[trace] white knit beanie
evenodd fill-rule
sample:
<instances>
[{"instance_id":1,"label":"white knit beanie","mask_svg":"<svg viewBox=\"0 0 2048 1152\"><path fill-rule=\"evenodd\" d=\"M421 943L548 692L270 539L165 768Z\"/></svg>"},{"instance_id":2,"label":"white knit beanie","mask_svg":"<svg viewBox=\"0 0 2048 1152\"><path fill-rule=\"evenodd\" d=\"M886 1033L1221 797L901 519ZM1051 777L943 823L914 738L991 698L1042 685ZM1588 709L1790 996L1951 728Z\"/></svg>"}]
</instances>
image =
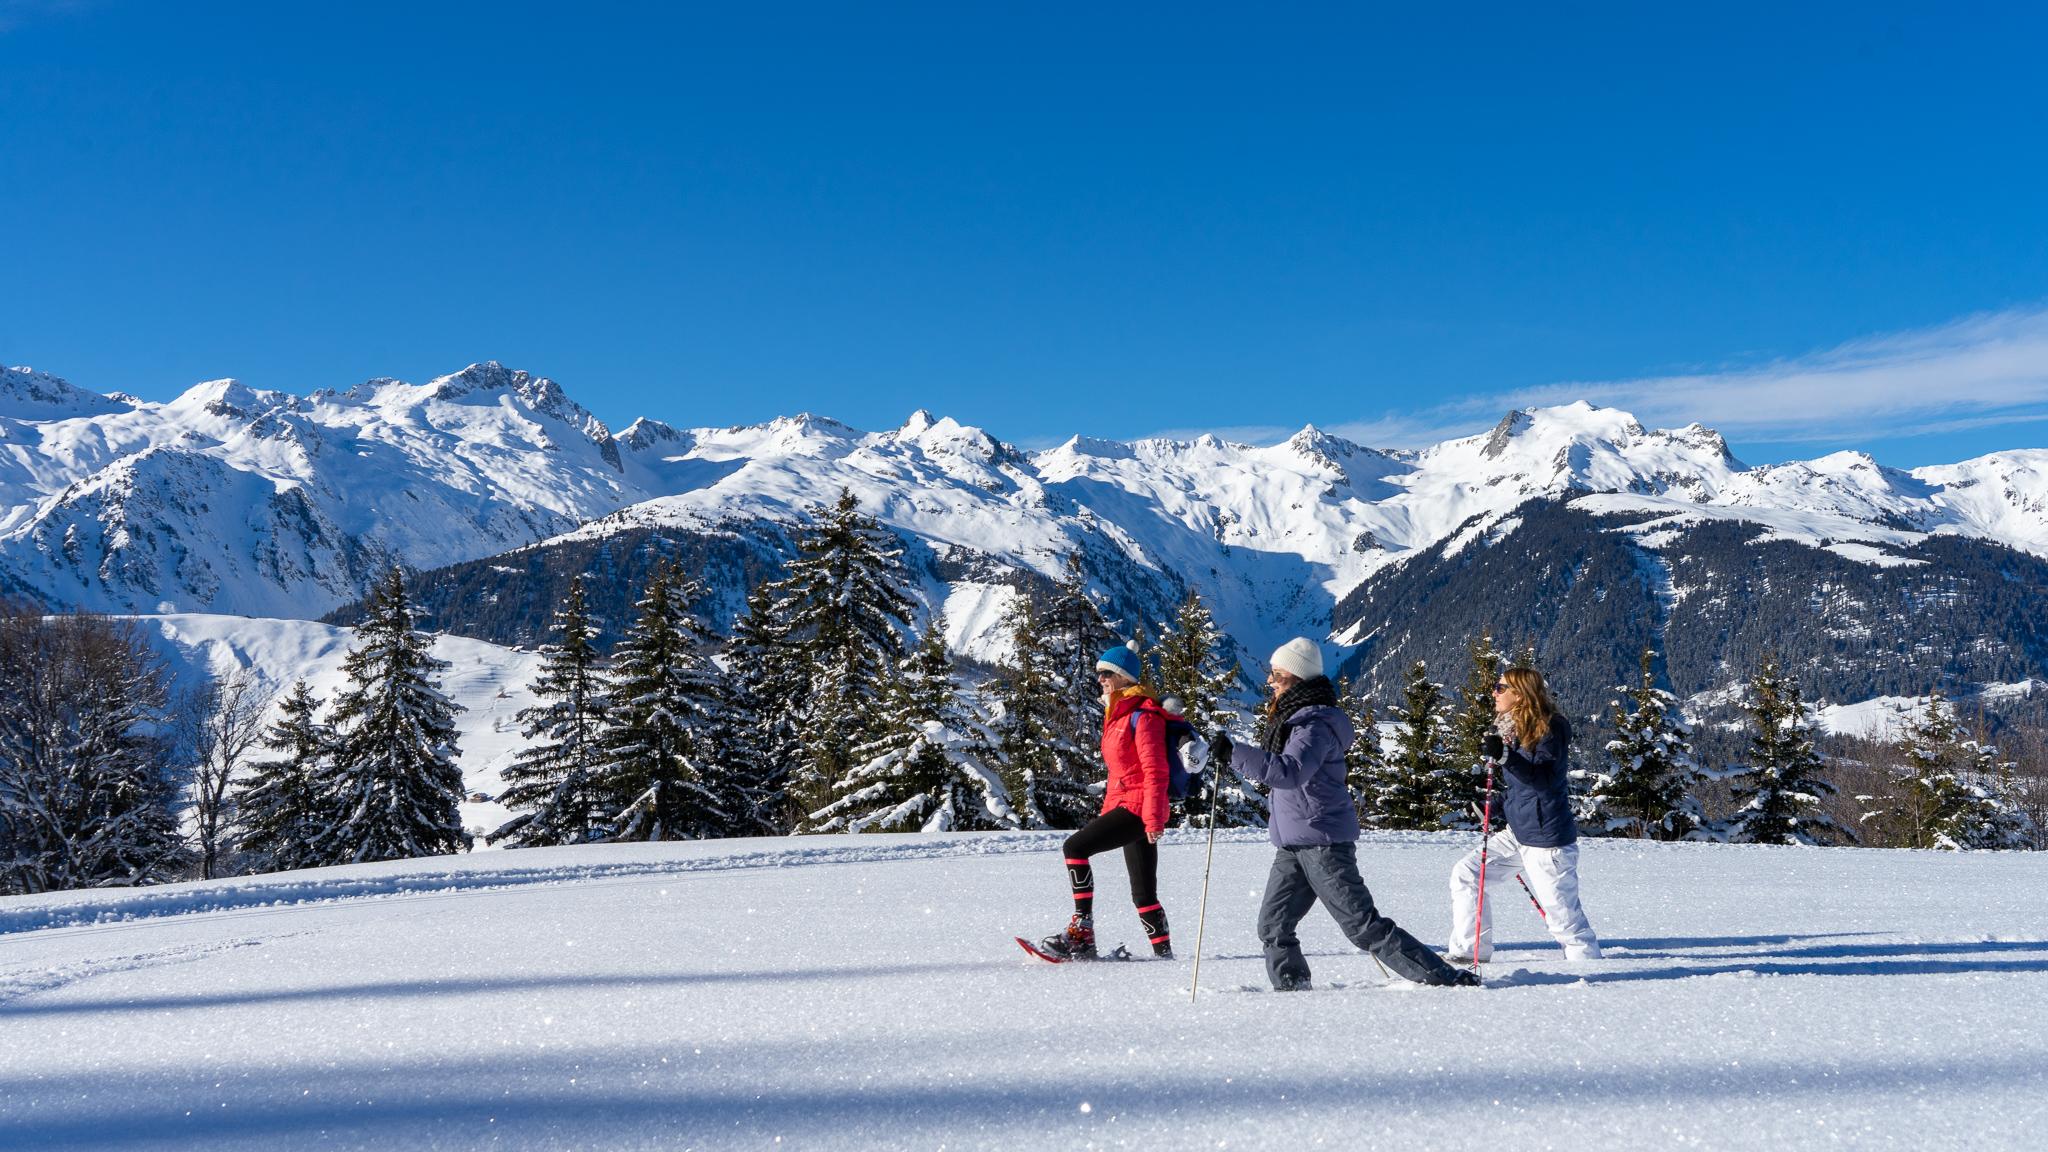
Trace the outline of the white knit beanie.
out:
<instances>
[{"instance_id":1,"label":"white knit beanie","mask_svg":"<svg viewBox=\"0 0 2048 1152\"><path fill-rule=\"evenodd\" d=\"M1269 662L1272 667L1292 674L1304 680L1312 679L1324 675L1324 664L1320 646L1305 637L1297 637L1287 642L1274 652Z\"/></svg>"}]
</instances>

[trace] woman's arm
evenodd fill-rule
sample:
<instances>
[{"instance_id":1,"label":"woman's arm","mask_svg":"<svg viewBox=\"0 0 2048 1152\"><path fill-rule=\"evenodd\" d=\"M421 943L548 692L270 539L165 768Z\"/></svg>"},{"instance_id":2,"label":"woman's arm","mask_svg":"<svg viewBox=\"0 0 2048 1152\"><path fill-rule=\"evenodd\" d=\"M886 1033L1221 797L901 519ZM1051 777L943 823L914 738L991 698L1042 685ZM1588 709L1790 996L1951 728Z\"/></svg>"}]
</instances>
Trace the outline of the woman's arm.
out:
<instances>
[{"instance_id":1,"label":"woman's arm","mask_svg":"<svg viewBox=\"0 0 2048 1152\"><path fill-rule=\"evenodd\" d=\"M1170 770L1165 751L1165 721L1162 714L1152 708L1140 708L1135 712L1134 737L1143 786L1140 817L1150 840L1155 840L1166 827L1169 816L1168 788Z\"/></svg>"},{"instance_id":2,"label":"woman's arm","mask_svg":"<svg viewBox=\"0 0 2048 1152\"><path fill-rule=\"evenodd\" d=\"M1233 752L1232 765L1242 776L1277 789L1300 789L1318 771L1330 754L1333 742L1324 731L1324 725L1312 722L1299 725L1291 730L1281 752L1274 756L1255 746L1236 745Z\"/></svg>"}]
</instances>

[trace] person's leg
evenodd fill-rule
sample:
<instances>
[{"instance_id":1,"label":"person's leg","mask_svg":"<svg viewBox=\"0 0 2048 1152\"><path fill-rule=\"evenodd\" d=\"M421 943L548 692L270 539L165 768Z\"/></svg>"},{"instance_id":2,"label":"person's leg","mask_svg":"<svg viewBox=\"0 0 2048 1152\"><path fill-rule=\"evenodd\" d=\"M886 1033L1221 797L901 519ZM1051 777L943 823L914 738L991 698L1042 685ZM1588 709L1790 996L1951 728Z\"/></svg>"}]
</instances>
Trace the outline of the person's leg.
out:
<instances>
[{"instance_id":1,"label":"person's leg","mask_svg":"<svg viewBox=\"0 0 2048 1152\"><path fill-rule=\"evenodd\" d=\"M1523 871L1535 896L1545 913L1546 925L1554 939L1563 947L1568 960L1600 959L1602 955L1598 940L1579 899L1577 871L1578 846L1573 844L1558 848L1522 848Z\"/></svg>"},{"instance_id":2,"label":"person's leg","mask_svg":"<svg viewBox=\"0 0 2048 1152\"><path fill-rule=\"evenodd\" d=\"M1470 852L1453 866L1449 881L1452 906L1448 953L1454 960L1488 960L1492 950L1491 920L1497 893L1495 887L1521 868L1520 845L1506 829L1491 834L1487 842L1486 872L1487 896L1482 909L1478 897L1481 853L1477 850ZM1474 940L1475 912L1478 920L1478 938Z\"/></svg>"},{"instance_id":3,"label":"person's leg","mask_svg":"<svg viewBox=\"0 0 2048 1152\"><path fill-rule=\"evenodd\" d=\"M1439 985L1457 982L1459 973L1429 948L1377 910L1357 868L1355 844L1344 843L1299 850L1300 866L1316 895L1328 909L1347 938L1398 975L1416 982Z\"/></svg>"},{"instance_id":4,"label":"person's leg","mask_svg":"<svg viewBox=\"0 0 2048 1152\"><path fill-rule=\"evenodd\" d=\"M1136 826L1138 839L1143 840L1143 822L1125 809L1117 808L1099 816L1069 836L1063 844L1063 852L1074 900L1076 915L1092 919L1092 903L1094 892L1094 877L1090 857L1128 843L1132 827Z\"/></svg>"},{"instance_id":5,"label":"person's leg","mask_svg":"<svg viewBox=\"0 0 2048 1152\"><path fill-rule=\"evenodd\" d=\"M1258 933L1264 948L1269 979L1276 990L1284 991L1308 988L1310 983L1310 969L1300 949L1295 929L1315 900L1315 894L1302 874L1294 849L1277 849L1259 914Z\"/></svg>"},{"instance_id":6,"label":"person's leg","mask_svg":"<svg viewBox=\"0 0 2048 1152\"><path fill-rule=\"evenodd\" d=\"M1142 821L1122 808L1101 815L1068 837L1062 847L1075 907L1074 915L1064 930L1040 942L1045 951L1072 958L1092 958L1096 953L1092 917L1094 878L1090 856L1126 843L1134 825L1141 840L1143 835Z\"/></svg>"},{"instance_id":7,"label":"person's leg","mask_svg":"<svg viewBox=\"0 0 2048 1152\"><path fill-rule=\"evenodd\" d=\"M1129 877L1132 899L1143 929L1157 956L1170 957L1172 953L1167 917L1157 896L1158 846L1145 838L1141 821L1138 838L1124 844L1123 850Z\"/></svg>"}]
</instances>

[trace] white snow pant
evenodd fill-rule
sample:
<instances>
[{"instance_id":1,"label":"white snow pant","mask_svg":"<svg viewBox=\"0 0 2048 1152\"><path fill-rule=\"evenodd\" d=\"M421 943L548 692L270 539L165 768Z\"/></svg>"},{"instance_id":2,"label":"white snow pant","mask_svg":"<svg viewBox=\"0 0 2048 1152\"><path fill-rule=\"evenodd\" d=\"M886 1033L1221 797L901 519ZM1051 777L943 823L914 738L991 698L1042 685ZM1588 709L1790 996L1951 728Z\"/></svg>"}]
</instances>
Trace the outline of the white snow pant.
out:
<instances>
[{"instance_id":1,"label":"white snow pant","mask_svg":"<svg viewBox=\"0 0 2048 1152\"><path fill-rule=\"evenodd\" d=\"M1493 945L1491 923L1497 901L1506 900L1511 908L1525 902L1514 877L1519 870L1544 913L1546 926L1571 960L1600 959L1601 953L1597 938L1579 901L1577 870L1578 848L1576 843L1558 848L1531 847L1520 844L1509 830L1494 832L1488 841L1484 910L1477 908L1481 852L1475 849L1455 864L1450 874L1452 917L1448 953L1454 958L1489 959ZM1476 913L1479 925L1476 942L1474 936Z\"/></svg>"}]
</instances>

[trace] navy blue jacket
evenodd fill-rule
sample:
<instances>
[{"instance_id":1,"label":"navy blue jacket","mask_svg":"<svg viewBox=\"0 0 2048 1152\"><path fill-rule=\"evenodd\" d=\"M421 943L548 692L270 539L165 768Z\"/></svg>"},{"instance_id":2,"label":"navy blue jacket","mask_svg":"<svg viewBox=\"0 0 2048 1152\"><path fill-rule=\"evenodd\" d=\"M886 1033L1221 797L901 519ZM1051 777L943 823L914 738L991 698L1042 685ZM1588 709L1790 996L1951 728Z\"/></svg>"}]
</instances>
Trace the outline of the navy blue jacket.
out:
<instances>
[{"instance_id":1,"label":"navy blue jacket","mask_svg":"<svg viewBox=\"0 0 2048 1152\"><path fill-rule=\"evenodd\" d=\"M1504 812L1515 838L1525 846L1548 848L1562 847L1576 842L1577 830L1568 793L1568 747L1571 736L1570 723L1561 715L1551 715L1549 735L1532 749L1508 745L1501 765L1505 778Z\"/></svg>"},{"instance_id":2,"label":"navy blue jacket","mask_svg":"<svg viewBox=\"0 0 2048 1152\"><path fill-rule=\"evenodd\" d=\"M1281 722L1287 730L1281 753L1272 755L1253 745L1234 745L1231 766L1244 778L1265 784L1272 789L1269 838L1278 847L1303 847L1355 842L1360 836L1355 804L1347 787L1345 754L1356 734L1348 716L1335 706L1311 705L1298 709Z\"/></svg>"}]
</instances>

